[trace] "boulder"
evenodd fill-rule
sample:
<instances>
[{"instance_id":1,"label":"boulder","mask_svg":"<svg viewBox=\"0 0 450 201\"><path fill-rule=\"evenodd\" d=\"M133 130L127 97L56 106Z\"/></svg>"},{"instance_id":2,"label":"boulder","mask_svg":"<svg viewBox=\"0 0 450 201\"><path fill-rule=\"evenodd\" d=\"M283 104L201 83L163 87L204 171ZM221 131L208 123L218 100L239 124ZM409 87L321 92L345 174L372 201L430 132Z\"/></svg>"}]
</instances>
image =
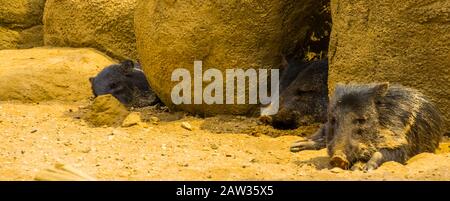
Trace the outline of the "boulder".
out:
<instances>
[{"instance_id":1,"label":"boulder","mask_svg":"<svg viewBox=\"0 0 450 201\"><path fill-rule=\"evenodd\" d=\"M409 0L392 1L388 0L358 0L354 1L332 0L331 5L333 25L329 53L330 66L329 75L329 90L332 94L335 84L339 82L347 83L352 82L373 82L388 81L419 89L433 100L446 118L447 129L450 129L450 22L449 14L450 10L450 0L425 0L421 1Z\"/></svg>"},{"instance_id":2,"label":"boulder","mask_svg":"<svg viewBox=\"0 0 450 201\"><path fill-rule=\"evenodd\" d=\"M0 0L0 25L5 27L14 28L28 28L32 26L42 24L42 18L45 4L45 0Z\"/></svg>"},{"instance_id":3,"label":"boulder","mask_svg":"<svg viewBox=\"0 0 450 201\"><path fill-rule=\"evenodd\" d=\"M5 27L0 27L0 49L15 49L16 46L19 41L20 34L16 31L9 29Z\"/></svg>"},{"instance_id":4,"label":"boulder","mask_svg":"<svg viewBox=\"0 0 450 201\"><path fill-rule=\"evenodd\" d=\"M35 49L17 50L0 50L0 101L15 100L25 102L35 102L56 100L61 101L77 101L86 99L92 96L92 92L89 80L89 77L95 76L102 68L111 64L115 63L112 59L99 52L92 49L51 48L33 48Z\"/></svg>"},{"instance_id":5,"label":"boulder","mask_svg":"<svg viewBox=\"0 0 450 201\"><path fill-rule=\"evenodd\" d=\"M225 69L238 68L245 70L251 68L278 68L282 62L281 55L294 55L298 47L304 42L310 28L310 16L323 7L317 5L317 1L309 0L292 1L286 0L213 1L187 1L157 0L155 1L141 1L137 7L135 17L135 30L137 41L137 49L145 72L152 87L164 103L172 109L185 111L206 116L217 114L248 114L256 105L229 105L187 104L175 105L171 99L172 88L179 83L171 81L172 72L178 68L184 68L190 71L192 79L193 77L194 61L199 60L203 62L203 71L212 68L220 70L225 77ZM204 82L204 89L208 83Z\"/></svg>"},{"instance_id":6,"label":"boulder","mask_svg":"<svg viewBox=\"0 0 450 201\"><path fill-rule=\"evenodd\" d=\"M37 47L43 45L43 32L42 19L44 8L45 0L18 0L14 1L6 0L0 0L0 49L17 49Z\"/></svg>"},{"instance_id":7,"label":"boulder","mask_svg":"<svg viewBox=\"0 0 450 201\"><path fill-rule=\"evenodd\" d=\"M87 47L92 47L104 52L113 57L119 59L131 59L136 60L137 56L135 48L135 39L133 25L133 15L137 0L91 0L87 1L83 0L47 0L44 15L44 37L45 45L52 46Z\"/></svg>"},{"instance_id":8,"label":"boulder","mask_svg":"<svg viewBox=\"0 0 450 201\"><path fill-rule=\"evenodd\" d=\"M0 49L24 49L43 46L43 25L38 25L30 28L24 29L9 29L4 27L0 27Z\"/></svg>"}]
</instances>

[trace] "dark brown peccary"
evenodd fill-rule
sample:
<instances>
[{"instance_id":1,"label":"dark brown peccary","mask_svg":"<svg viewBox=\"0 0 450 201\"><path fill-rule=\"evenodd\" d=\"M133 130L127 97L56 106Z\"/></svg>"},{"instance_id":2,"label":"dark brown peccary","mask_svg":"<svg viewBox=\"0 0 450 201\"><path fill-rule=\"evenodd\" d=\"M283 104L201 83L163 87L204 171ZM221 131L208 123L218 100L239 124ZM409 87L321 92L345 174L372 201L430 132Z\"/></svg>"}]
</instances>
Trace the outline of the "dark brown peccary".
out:
<instances>
[{"instance_id":1,"label":"dark brown peccary","mask_svg":"<svg viewBox=\"0 0 450 201\"><path fill-rule=\"evenodd\" d=\"M443 134L443 120L439 111L425 96L417 90L399 85L389 85L389 83L365 84L337 85L328 109L328 120L311 138L296 142L291 147L291 151L295 152L310 149L319 149L327 147L332 166L347 169L357 162L365 163L363 170L372 170L377 168L386 161L393 161L404 163L413 156L423 152L434 152Z\"/></svg>"},{"instance_id":2,"label":"dark brown peccary","mask_svg":"<svg viewBox=\"0 0 450 201\"><path fill-rule=\"evenodd\" d=\"M280 92L279 110L277 114L269 116L261 113L260 120L276 128L283 129L294 129L303 125L309 125L313 123L322 123L326 121L326 112L328 101L328 87L327 83L328 67L327 59L305 63L301 63L289 62L288 68L284 70L280 78Z\"/></svg>"},{"instance_id":3,"label":"dark brown peccary","mask_svg":"<svg viewBox=\"0 0 450 201\"><path fill-rule=\"evenodd\" d=\"M151 106L160 103L159 99L150 87L146 77L140 67L140 63L135 63L130 60L126 60L118 64L114 64L106 67L95 77L89 79L94 96L98 96L107 94L111 94L120 101L120 102L129 107L142 107Z\"/></svg>"}]
</instances>

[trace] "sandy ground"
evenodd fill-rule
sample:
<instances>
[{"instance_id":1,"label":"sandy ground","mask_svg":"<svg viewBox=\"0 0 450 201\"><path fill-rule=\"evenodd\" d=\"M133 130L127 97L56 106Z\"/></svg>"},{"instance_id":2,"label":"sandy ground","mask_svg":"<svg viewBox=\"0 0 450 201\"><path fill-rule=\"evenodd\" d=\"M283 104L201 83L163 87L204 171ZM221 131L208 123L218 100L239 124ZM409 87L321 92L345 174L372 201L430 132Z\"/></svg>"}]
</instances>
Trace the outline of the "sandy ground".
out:
<instances>
[{"instance_id":1,"label":"sandy ground","mask_svg":"<svg viewBox=\"0 0 450 201\"><path fill-rule=\"evenodd\" d=\"M286 135L277 137L266 136L257 129L246 134L244 127L241 134L232 129L223 129L229 132L217 132L221 125L238 128L243 125L253 123L252 119L236 116L236 121L218 118L206 119L184 116L172 119L161 117L161 122L157 125L149 123L150 127L135 126L127 128L117 127L94 127L74 115L81 108L89 104L89 100L73 103L51 102L36 104L27 104L16 102L0 102L0 180L33 180L36 174L42 170L51 167L58 161L72 166L100 180L450 180L450 162L449 143L442 143L438 154L422 154L414 158L406 165L390 162L385 164L377 170L372 172L350 171L329 168L327 155L325 150L294 153L289 152L289 144L302 137ZM181 127L181 122L189 122L193 128L192 132ZM207 129L216 124L216 129ZM146 112L142 112L145 121Z\"/></svg>"}]
</instances>

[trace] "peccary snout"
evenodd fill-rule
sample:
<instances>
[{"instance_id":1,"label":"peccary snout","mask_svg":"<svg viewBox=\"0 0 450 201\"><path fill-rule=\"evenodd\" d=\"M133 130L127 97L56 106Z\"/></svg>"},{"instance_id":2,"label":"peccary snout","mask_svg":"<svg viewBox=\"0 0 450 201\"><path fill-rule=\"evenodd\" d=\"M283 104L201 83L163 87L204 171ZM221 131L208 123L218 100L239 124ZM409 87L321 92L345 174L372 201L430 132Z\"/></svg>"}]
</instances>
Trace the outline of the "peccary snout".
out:
<instances>
[{"instance_id":1,"label":"peccary snout","mask_svg":"<svg viewBox=\"0 0 450 201\"><path fill-rule=\"evenodd\" d=\"M347 159L346 154L344 152L340 151L338 152L337 152L331 157L330 164L333 167L338 167L342 169L349 169L350 163Z\"/></svg>"}]
</instances>

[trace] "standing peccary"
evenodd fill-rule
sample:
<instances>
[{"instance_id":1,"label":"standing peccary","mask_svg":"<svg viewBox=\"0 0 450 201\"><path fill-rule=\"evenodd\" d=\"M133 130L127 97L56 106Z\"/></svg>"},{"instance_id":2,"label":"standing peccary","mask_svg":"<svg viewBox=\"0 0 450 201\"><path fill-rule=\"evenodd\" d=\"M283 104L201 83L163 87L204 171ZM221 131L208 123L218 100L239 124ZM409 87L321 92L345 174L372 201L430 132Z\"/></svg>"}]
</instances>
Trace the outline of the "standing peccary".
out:
<instances>
[{"instance_id":1,"label":"standing peccary","mask_svg":"<svg viewBox=\"0 0 450 201\"><path fill-rule=\"evenodd\" d=\"M290 150L294 152L309 149L319 149L327 147L332 166L347 169L356 163L361 164L364 170L374 170L386 161L393 161L404 163L411 157L422 152L434 152L438 145L443 133L443 121L439 112L427 98L417 90L398 85L391 86L387 83L377 83L375 84L349 85L337 85L328 110L328 121L320 128L318 132L308 139L294 143Z\"/></svg>"},{"instance_id":2,"label":"standing peccary","mask_svg":"<svg viewBox=\"0 0 450 201\"><path fill-rule=\"evenodd\" d=\"M283 72L280 78L280 99L279 110L277 114L270 116L265 115L264 112L261 113L260 120L266 123L270 124L276 128L285 129L293 129L299 126L319 122L326 122L326 110L328 102L328 88L327 84L328 68L328 64L327 59L308 63L298 64L290 62L288 67Z\"/></svg>"},{"instance_id":3,"label":"standing peccary","mask_svg":"<svg viewBox=\"0 0 450 201\"><path fill-rule=\"evenodd\" d=\"M133 107L140 107L151 106L161 102L159 99L150 87L147 80L138 63L128 60L127 60L117 64L111 65L102 70L97 76L89 79L91 83L93 92L95 96L98 96L107 94L111 94L126 106Z\"/></svg>"}]
</instances>

